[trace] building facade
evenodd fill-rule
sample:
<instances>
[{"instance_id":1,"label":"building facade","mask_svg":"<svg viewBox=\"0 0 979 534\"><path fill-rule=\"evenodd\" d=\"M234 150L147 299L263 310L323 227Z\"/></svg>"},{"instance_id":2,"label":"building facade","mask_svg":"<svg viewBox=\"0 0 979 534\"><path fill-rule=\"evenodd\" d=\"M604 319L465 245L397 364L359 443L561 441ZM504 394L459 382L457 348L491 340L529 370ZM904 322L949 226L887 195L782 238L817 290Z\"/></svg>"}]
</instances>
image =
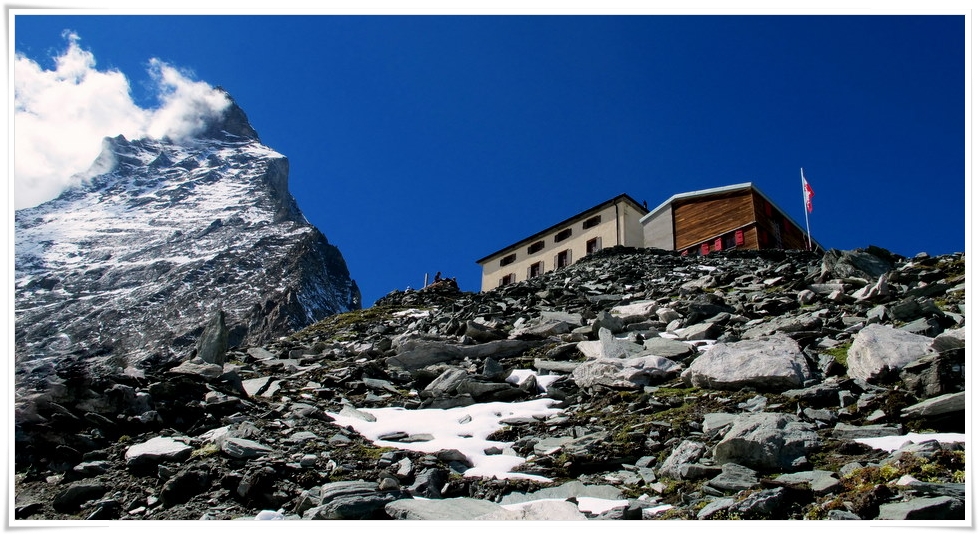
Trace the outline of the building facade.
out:
<instances>
[{"instance_id":1,"label":"building facade","mask_svg":"<svg viewBox=\"0 0 979 534\"><path fill-rule=\"evenodd\" d=\"M476 261L482 268L481 290L485 291L525 280L571 264L602 248L618 245L680 251L684 255L705 255L722 250L741 249L755 250L772 249L823 250L816 241L810 241L806 231L751 183L746 183L677 194L650 211L625 194L618 196Z\"/></svg>"},{"instance_id":2,"label":"building facade","mask_svg":"<svg viewBox=\"0 0 979 534\"><path fill-rule=\"evenodd\" d=\"M481 290L486 291L509 284L523 281L571 264L603 248L618 245L633 247L643 247L643 234L639 221L648 212L643 206L627 195L623 194L587 210L476 261L482 268Z\"/></svg>"},{"instance_id":3,"label":"building facade","mask_svg":"<svg viewBox=\"0 0 979 534\"><path fill-rule=\"evenodd\" d=\"M641 218L640 223L642 227L644 246L679 251L688 255L704 255L717 251L733 249L785 249L810 250L810 242L806 231L751 183L740 184L696 191L674 195ZM811 241L812 250L820 250L818 243Z\"/></svg>"}]
</instances>

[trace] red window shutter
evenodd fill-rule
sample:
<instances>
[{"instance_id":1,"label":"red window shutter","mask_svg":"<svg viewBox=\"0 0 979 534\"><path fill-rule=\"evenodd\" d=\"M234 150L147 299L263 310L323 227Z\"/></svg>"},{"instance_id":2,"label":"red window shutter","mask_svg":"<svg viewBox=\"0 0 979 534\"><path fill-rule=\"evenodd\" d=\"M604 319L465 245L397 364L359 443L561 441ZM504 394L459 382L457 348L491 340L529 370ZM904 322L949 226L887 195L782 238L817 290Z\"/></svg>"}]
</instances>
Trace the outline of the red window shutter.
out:
<instances>
[{"instance_id":1,"label":"red window shutter","mask_svg":"<svg viewBox=\"0 0 979 534\"><path fill-rule=\"evenodd\" d=\"M765 215L769 217L772 215L772 209L771 205L767 202L766 201L764 205L765 211Z\"/></svg>"},{"instance_id":2,"label":"red window shutter","mask_svg":"<svg viewBox=\"0 0 979 534\"><path fill-rule=\"evenodd\" d=\"M744 237L743 230L736 230L735 235L735 244L739 246L744 244Z\"/></svg>"},{"instance_id":3,"label":"red window shutter","mask_svg":"<svg viewBox=\"0 0 979 534\"><path fill-rule=\"evenodd\" d=\"M714 240L714 249L715 251L719 251L723 249L723 245L721 237Z\"/></svg>"},{"instance_id":4,"label":"red window shutter","mask_svg":"<svg viewBox=\"0 0 979 534\"><path fill-rule=\"evenodd\" d=\"M783 226L784 230L788 233L791 229L791 225L788 219L783 219Z\"/></svg>"},{"instance_id":5,"label":"red window shutter","mask_svg":"<svg viewBox=\"0 0 979 534\"><path fill-rule=\"evenodd\" d=\"M768 240L768 233L761 229L760 234L760 240L762 244L767 244Z\"/></svg>"},{"instance_id":6,"label":"red window shutter","mask_svg":"<svg viewBox=\"0 0 979 534\"><path fill-rule=\"evenodd\" d=\"M710 250L710 246L709 243L703 243L701 246L701 255L705 255L709 254Z\"/></svg>"}]
</instances>

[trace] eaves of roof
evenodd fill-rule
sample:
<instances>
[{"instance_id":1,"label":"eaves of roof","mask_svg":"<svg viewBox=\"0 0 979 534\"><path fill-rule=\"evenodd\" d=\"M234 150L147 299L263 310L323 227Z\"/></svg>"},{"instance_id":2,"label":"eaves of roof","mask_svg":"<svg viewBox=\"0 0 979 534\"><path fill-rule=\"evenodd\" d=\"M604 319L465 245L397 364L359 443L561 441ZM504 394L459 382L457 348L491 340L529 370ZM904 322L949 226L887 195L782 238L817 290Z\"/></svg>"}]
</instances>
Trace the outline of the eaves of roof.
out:
<instances>
[{"instance_id":1,"label":"eaves of roof","mask_svg":"<svg viewBox=\"0 0 979 534\"><path fill-rule=\"evenodd\" d=\"M476 261L477 264L482 264L494 257L506 252L517 249L529 242L535 241L552 232L560 228L568 225L574 221L588 216L605 208L623 201L630 203L641 212L649 211L629 195L623 193L613 198L566 219L530 236L505 247L482 258Z\"/></svg>"}]
</instances>

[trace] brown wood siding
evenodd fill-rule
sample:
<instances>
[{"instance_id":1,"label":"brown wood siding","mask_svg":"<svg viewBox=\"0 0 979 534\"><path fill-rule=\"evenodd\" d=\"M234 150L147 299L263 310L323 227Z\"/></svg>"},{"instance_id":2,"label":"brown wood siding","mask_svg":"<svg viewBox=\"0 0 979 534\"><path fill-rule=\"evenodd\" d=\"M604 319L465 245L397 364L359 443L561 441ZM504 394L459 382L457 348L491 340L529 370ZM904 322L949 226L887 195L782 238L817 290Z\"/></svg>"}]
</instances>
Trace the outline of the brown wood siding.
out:
<instances>
[{"instance_id":1,"label":"brown wood siding","mask_svg":"<svg viewBox=\"0 0 979 534\"><path fill-rule=\"evenodd\" d=\"M758 229L768 234L767 244L755 234L758 241L758 248L772 248L807 250L807 243L805 232L790 221L786 225L784 217L774 205L766 210L766 200L760 196L754 193L754 211ZM781 247L776 238L777 233L781 233ZM776 233L776 224L779 228Z\"/></svg>"},{"instance_id":2,"label":"brown wood siding","mask_svg":"<svg viewBox=\"0 0 979 534\"><path fill-rule=\"evenodd\" d=\"M743 249L758 250L759 246L757 229L754 225L745 230L744 235L744 244L737 248Z\"/></svg>"},{"instance_id":3,"label":"brown wood siding","mask_svg":"<svg viewBox=\"0 0 979 534\"><path fill-rule=\"evenodd\" d=\"M681 250L725 233L752 222L755 211L750 190L743 190L715 197L694 199L674 205L674 221L676 250Z\"/></svg>"}]
</instances>

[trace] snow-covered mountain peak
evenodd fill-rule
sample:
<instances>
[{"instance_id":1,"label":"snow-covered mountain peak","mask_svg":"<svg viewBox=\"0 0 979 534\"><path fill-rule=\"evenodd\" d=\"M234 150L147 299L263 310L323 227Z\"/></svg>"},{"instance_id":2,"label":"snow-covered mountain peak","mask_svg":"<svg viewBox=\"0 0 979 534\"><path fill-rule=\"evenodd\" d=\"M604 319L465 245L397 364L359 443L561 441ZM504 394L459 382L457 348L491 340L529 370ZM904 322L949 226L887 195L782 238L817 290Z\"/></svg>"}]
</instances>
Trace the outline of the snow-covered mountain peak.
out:
<instances>
[{"instance_id":1,"label":"snow-covered mountain peak","mask_svg":"<svg viewBox=\"0 0 979 534\"><path fill-rule=\"evenodd\" d=\"M117 365L130 365L151 360L187 357L204 323L219 309L226 311L231 343L271 339L334 313L360 308L360 296L339 251L306 220L288 189L288 159L262 144L233 100L225 115L192 140L104 138L103 149L81 185L44 204L15 212L15 274L17 361L28 361L66 354L84 358L111 354Z\"/></svg>"}]
</instances>

